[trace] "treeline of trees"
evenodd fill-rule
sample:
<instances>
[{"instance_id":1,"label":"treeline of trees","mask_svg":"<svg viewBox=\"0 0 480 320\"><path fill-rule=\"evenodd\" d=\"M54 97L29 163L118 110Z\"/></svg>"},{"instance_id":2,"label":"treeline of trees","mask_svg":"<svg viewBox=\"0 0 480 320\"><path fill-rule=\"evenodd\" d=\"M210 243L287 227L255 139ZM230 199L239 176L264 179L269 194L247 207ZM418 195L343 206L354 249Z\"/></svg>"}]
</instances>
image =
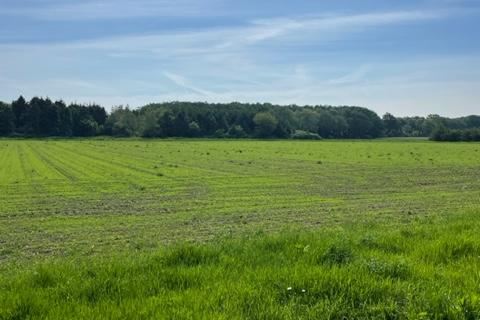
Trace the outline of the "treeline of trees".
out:
<instances>
[{"instance_id":1,"label":"treeline of trees","mask_svg":"<svg viewBox=\"0 0 480 320\"><path fill-rule=\"evenodd\" d=\"M23 136L93 136L102 133L104 125L108 117L107 113L104 108L97 105L87 105L71 104L68 106L62 101L53 102L49 99L35 97L28 102L22 97L10 104L0 103L0 135L5 136L10 136L14 135Z\"/></svg>"},{"instance_id":2,"label":"treeline of trees","mask_svg":"<svg viewBox=\"0 0 480 320\"><path fill-rule=\"evenodd\" d=\"M426 117L411 117L397 118L388 113L383 116L384 135L388 137L430 137L436 132L444 129L453 130L467 130L480 128L480 116L474 115L456 118L448 118L437 115L430 115Z\"/></svg>"},{"instance_id":3,"label":"treeline of trees","mask_svg":"<svg viewBox=\"0 0 480 320\"><path fill-rule=\"evenodd\" d=\"M382 121L377 114L370 110L358 107L334 107L318 106L314 107L282 106L277 106L269 104L243 104L239 103L221 104L195 103L173 102L174 103L151 104L133 112L123 109L117 109L112 112L112 117L117 118L113 123L133 123L134 115L137 122L137 134L146 137L167 137L171 136L194 137L223 137L240 138L247 137L270 138L296 138L300 139L331 138L376 138L382 136ZM113 125L113 135L125 132L122 126ZM131 121L120 121L121 118L131 118Z\"/></svg>"},{"instance_id":4,"label":"treeline of trees","mask_svg":"<svg viewBox=\"0 0 480 320\"><path fill-rule=\"evenodd\" d=\"M220 104L175 102L149 105L133 111L127 107L117 107L109 114L99 105L84 105L72 104L67 106L64 102L35 97L28 102L22 97L10 104L0 103L0 135L39 136L83 136L106 135L126 137L132 136L153 137L219 137L244 138L248 137L269 138L296 138L301 139L336 138L374 138L382 136L382 121L374 111L358 107L306 107L290 106L282 107L269 104L244 104L238 103Z\"/></svg>"},{"instance_id":5,"label":"treeline of trees","mask_svg":"<svg viewBox=\"0 0 480 320\"><path fill-rule=\"evenodd\" d=\"M449 141L453 142L458 141L480 141L480 128L464 129L449 129L444 127L440 127L434 131L430 137L431 140L438 141Z\"/></svg>"},{"instance_id":6,"label":"treeline of trees","mask_svg":"<svg viewBox=\"0 0 480 320\"><path fill-rule=\"evenodd\" d=\"M335 138L421 137L427 137L443 128L450 130L460 130L480 128L480 115L454 119L445 118L438 116L397 118L387 113L381 118L374 112L366 108L345 106L341 107L321 106L280 106L269 104L249 104L237 103L221 104L178 102L151 104L135 110L125 107L115 107L109 115L103 107L94 104L88 105L71 104L67 106L64 102L36 97L27 102L22 96L10 104L0 103L0 136L84 136L107 135L125 137L133 136L152 137L206 137L229 138L283 138L306 139Z\"/></svg>"}]
</instances>

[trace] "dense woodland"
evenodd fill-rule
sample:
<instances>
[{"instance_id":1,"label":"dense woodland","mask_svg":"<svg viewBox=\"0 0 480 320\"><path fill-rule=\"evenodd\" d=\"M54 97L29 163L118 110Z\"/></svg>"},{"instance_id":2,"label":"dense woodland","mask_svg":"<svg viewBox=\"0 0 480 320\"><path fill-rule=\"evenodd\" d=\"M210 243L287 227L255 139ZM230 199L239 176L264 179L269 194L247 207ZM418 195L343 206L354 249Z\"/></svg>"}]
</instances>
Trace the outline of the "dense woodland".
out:
<instances>
[{"instance_id":1,"label":"dense woodland","mask_svg":"<svg viewBox=\"0 0 480 320\"><path fill-rule=\"evenodd\" d=\"M28 101L21 97L9 104L0 102L0 136L41 137L55 136L62 137L83 137L101 135L124 137L136 136L149 137L206 137L229 138L283 138L306 139L337 138L421 137L430 136L433 140L456 141L480 141L480 116L473 116L451 119L438 116L398 118L388 113L381 118L374 112L366 108L346 106L337 107L327 106L281 106L269 104L251 104L235 103L223 104L176 102L151 104L135 110L125 107L115 107L110 114L101 106L93 104L87 105L73 104L67 105L62 101L52 101L47 98L35 97Z\"/></svg>"}]
</instances>

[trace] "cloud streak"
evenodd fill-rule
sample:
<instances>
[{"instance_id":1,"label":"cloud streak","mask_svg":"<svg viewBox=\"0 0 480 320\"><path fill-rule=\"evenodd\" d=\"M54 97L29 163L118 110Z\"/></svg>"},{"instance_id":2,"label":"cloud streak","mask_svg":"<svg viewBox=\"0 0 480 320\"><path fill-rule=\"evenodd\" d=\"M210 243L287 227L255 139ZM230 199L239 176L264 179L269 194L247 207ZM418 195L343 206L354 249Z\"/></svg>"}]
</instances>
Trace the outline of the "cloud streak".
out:
<instances>
[{"instance_id":1,"label":"cloud streak","mask_svg":"<svg viewBox=\"0 0 480 320\"><path fill-rule=\"evenodd\" d=\"M255 20L241 26L216 28L205 28L200 30L180 31L176 30L152 34L115 37L68 42L43 44L24 44L24 49L31 47L38 49L47 47L51 49L77 49L109 51L111 56L119 57L142 53L161 58L172 57L180 58L186 56L233 52L265 43L282 44L319 43L341 37L351 32L358 32L367 28L392 25L403 23L410 23L443 18L449 14L444 11L399 11L397 12L388 12L346 15L314 16L291 18L279 18L259 20ZM1 46L0 47L22 49L22 43Z\"/></svg>"},{"instance_id":2,"label":"cloud streak","mask_svg":"<svg viewBox=\"0 0 480 320\"><path fill-rule=\"evenodd\" d=\"M214 93L210 91L204 90L191 84L189 80L182 76L177 74L165 71L163 75L170 80L179 87L182 88L187 89L197 94L199 94L207 98L211 98L215 96L215 94Z\"/></svg>"},{"instance_id":3,"label":"cloud streak","mask_svg":"<svg viewBox=\"0 0 480 320\"><path fill-rule=\"evenodd\" d=\"M329 84L338 85L350 84L359 82L360 81L366 77L371 70L372 69L371 65L362 65L357 69L341 77L332 79L328 81Z\"/></svg>"},{"instance_id":4,"label":"cloud streak","mask_svg":"<svg viewBox=\"0 0 480 320\"><path fill-rule=\"evenodd\" d=\"M190 16L203 15L207 13L206 6L207 2L212 5L218 2L217 0L194 1L190 0L107 0L100 1L86 0L78 2L58 1L48 1L40 5L34 5L27 7L13 7L2 9L0 14L14 16L20 16L27 17L39 20L56 21L77 21L100 20L114 20L116 19L154 17Z\"/></svg>"},{"instance_id":5,"label":"cloud streak","mask_svg":"<svg viewBox=\"0 0 480 320\"><path fill-rule=\"evenodd\" d=\"M261 41L273 38L277 38L289 33L304 31L335 31L339 32L351 30L355 28L361 28L409 22L428 20L441 18L446 16L449 13L445 11L399 11L395 12L387 12L349 15L337 15L314 17L274 19L253 21L255 26L252 30L252 34L245 39L252 42Z\"/></svg>"}]
</instances>

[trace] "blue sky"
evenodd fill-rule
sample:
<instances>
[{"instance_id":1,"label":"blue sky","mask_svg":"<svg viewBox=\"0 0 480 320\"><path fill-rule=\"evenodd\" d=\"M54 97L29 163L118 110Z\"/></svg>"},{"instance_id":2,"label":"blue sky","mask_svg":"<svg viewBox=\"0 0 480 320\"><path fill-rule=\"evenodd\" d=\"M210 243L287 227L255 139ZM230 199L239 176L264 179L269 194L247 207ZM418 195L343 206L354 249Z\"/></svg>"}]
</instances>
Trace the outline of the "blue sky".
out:
<instances>
[{"instance_id":1,"label":"blue sky","mask_svg":"<svg viewBox=\"0 0 480 320\"><path fill-rule=\"evenodd\" d=\"M49 0L0 0L0 100L10 101L22 94L29 99L35 95L80 102L96 102L108 107L127 104L136 107L152 102L177 100L223 102L269 102L283 104L300 104L361 105L382 113L389 112L398 115L427 115L433 113L455 116L480 113L480 0L394 0L298 0L292 1L278 0L246 1L222 0L110 0L97 1Z\"/></svg>"}]
</instances>

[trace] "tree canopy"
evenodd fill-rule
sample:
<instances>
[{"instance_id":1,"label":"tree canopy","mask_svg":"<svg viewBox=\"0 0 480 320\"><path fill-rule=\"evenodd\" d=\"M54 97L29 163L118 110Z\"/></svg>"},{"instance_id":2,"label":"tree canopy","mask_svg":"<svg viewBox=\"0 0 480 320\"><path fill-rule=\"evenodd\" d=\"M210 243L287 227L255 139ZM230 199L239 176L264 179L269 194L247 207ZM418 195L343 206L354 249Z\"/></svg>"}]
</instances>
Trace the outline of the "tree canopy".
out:
<instances>
[{"instance_id":1,"label":"tree canopy","mask_svg":"<svg viewBox=\"0 0 480 320\"><path fill-rule=\"evenodd\" d=\"M332 138L348 138L409 137L424 137L431 136L436 139L458 140L457 135L471 141L477 135L475 129L480 128L480 116L471 116L452 119L434 115L426 117L410 117L398 118L388 112L381 118L374 112L366 108L351 106L281 106L269 104L182 102L174 102L150 104L138 109L131 109L127 107L116 107L109 113L101 106L94 104L85 105L75 104L66 105L63 101L53 101L47 98L34 97L28 102L21 96L10 104L0 103L0 136L48 136L83 137L99 135L107 135L123 137L137 136L148 137L206 137L229 138L305 138L309 139Z\"/></svg>"}]
</instances>

